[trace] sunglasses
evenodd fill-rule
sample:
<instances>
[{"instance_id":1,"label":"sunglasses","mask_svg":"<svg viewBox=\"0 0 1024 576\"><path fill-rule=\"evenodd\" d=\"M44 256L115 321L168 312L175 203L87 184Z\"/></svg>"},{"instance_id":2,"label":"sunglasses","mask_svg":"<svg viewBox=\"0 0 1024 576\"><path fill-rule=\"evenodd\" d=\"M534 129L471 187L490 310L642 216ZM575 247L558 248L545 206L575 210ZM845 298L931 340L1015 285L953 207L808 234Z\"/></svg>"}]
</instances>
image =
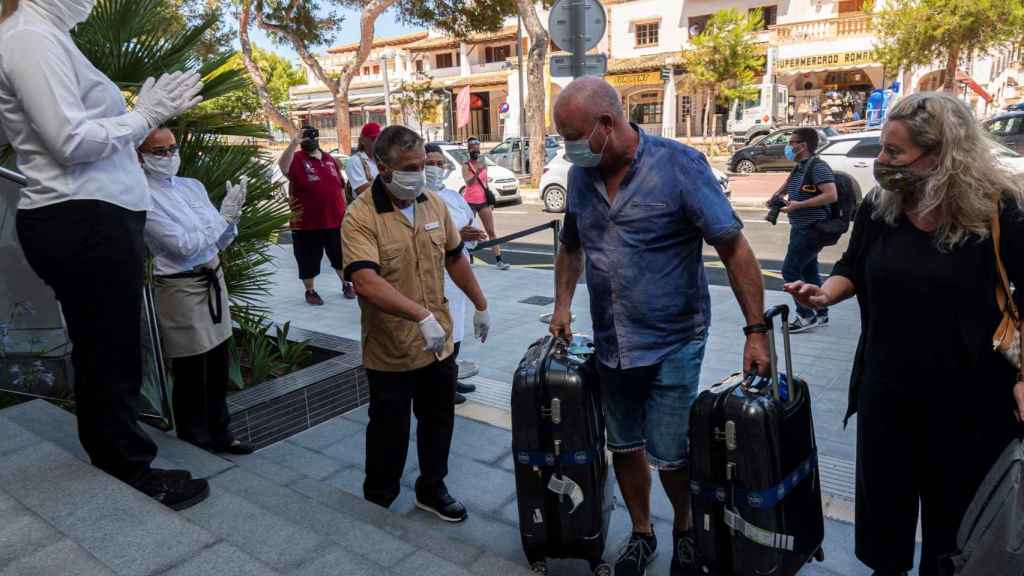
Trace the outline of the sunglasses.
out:
<instances>
[{"instance_id":1,"label":"sunglasses","mask_svg":"<svg viewBox=\"0 0 1024 576\"><path fill-rule=\"evenodd\" d=\"M168 157L178 153L180 149L179 145L175 145L145 149L142 150L143 153L158 156Z\"/></svg>"}]
</instances>

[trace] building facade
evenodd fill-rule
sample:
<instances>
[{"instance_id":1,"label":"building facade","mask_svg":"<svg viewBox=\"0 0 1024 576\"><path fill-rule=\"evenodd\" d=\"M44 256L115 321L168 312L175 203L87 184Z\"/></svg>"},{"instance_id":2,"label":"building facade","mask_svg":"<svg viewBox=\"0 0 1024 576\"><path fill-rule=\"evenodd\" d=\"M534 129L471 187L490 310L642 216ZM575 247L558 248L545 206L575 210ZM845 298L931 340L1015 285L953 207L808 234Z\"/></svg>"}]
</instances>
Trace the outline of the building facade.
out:
<instances>
[{"instance_id":1,"label":"building facade","mask_svg":"<svg viewBox=\"0 0 1024 576\"><path fill-rule=\"evenodd\" d=\"M608 55L607 80L620 91L624 113L648 132L678 139L705 134L705 107L712 106L710 133L724 134L730 119L739 119L752 110L769 110L777 123L808 125L844 123L867 118L871 94L894 89L896 96L938 88L942 83L942 63L913 70L888 70L872 56L877 39L863 0L603 0L608 22L604 37L592 52ZM520 97L517 44L525 57L530 43L510 19L501 31L460 40L430 32L378 39L349 96L354 131L365 122L385 120L383 67L387 63L389 88L395 93L406 80L429 80L439 96L441 111L427 122L394 109L392 119L419 129L427 138L463 140L474 135L489 143L520 135L520 103L526 101L527 81ZM766 54L761 98L748 103L707 102L684 68L682 54L716 11L724 9L762 12L763 26L754 39ZM1012 48L965 59L956 79L962 94L981 118L1020 100L1021 52ZM292 89L291 112L294 119L311 118L322 127L334 126L329 95L310 73L310 83ZM546 124L551 128L551 109L555 98L572 78L552 76L545 66ZM467 86L470 90L470 125L455 126L455 98ZM357 44L330 49L322 60L326 67L337 69L356 52ZM763 100L771 93L769 109ZM553 44L549 53L561 54ZM547 14L541 10L541 20L547 22Z\"/></svg>"}]
</instances>

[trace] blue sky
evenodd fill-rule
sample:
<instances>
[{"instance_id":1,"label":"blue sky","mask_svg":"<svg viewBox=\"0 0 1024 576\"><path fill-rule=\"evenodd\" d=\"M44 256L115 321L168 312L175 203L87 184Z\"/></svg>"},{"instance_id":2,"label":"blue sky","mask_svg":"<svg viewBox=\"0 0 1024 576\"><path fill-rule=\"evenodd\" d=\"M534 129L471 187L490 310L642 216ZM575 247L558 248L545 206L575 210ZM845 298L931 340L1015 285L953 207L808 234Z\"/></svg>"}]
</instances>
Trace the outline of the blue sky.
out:
<instances>
[{"instance_id":1,"label":"blue sky","mask_svg":"<svg viewBox=\"0 0 1024 576\"><path fill-rule=\"evenodd\" d=\"M375 36L380 37L395 36L422 29L418 27L412 27L398 22L397 16L393 11L389 11L379 17L376 23ZM359 10L346 9L341 11L346 16L340 31L336 35L334 45L346 44L359 41ZM252 42L261 48L272 50L296 63L300 62L294 50L285 45L275 45L263 31L253 26L250 34ZM322 52L325 47L319 47L315 51Z\"/></svg>"}]
</instances>

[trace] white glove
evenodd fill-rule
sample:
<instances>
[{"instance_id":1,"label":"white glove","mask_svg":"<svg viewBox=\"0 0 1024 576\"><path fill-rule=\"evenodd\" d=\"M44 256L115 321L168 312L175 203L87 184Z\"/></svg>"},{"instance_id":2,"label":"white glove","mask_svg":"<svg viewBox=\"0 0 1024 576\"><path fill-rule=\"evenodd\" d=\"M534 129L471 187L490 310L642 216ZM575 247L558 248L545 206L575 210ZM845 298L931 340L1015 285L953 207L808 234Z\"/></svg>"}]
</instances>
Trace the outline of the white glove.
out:
<instances>
[{"instance_id":1,"label":"white glove","mask_svg":"<svg viewBox=\"0 0 1024 576\"><path fill-rule=\"evenodd\" d=\"M195 106L204 99L199 95L203 87L200 75L196 72L175 72L171 74L164 74L157 80L151 77L147 79L141 88L138 95L135 110L145 118L149 124L150 128L155 128Z\"/></svg>"},{"instance_id":2,"label":"white glove","mask_svg":"<svg viewBox=\"0 0 1024 576\"><path fill-rule=\"evenodd\" d=\"M486 342L489 332L491 326L491 322L488 310L476 310L474 316L473 321L475 337L482 342Z\"/></svg>"},{"instance_id":3,"label":"white glove","mask_svg":"<svg viewBox=\"0 0 1024 576\"><path fill-rule=\"evenodd\" d=\"M425 341L424 351L436 354L442 352L447 338L446 333L432 313L418 323L422 335Z\"/></svg>"},{"instance_id":4,"label":"white glove","mask_svg":"<svg viewBox=\"0 0 1024 576\"><path fill-rule=\"evenodd\" d=\"M240 219L242 210L246 199L248 178L244 175L240 180L238 185L233 185L230 180L226 182L226 194L221 206L220 213L225 220L231 224L237 224Z\"/></svg>"}]
</instances>

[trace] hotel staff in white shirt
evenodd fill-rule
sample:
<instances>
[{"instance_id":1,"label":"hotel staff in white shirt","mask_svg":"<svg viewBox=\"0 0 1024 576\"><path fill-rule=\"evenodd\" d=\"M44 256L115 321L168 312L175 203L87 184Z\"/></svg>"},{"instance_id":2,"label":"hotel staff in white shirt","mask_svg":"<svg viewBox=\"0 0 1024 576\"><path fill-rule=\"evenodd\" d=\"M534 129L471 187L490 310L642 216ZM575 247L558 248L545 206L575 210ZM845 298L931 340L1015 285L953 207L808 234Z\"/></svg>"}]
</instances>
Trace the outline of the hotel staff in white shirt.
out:
<instances>
[{"instance_id":1,"label":"hotel staff in white shirt","mask_svg":"<svg viewBox=\"0 0 1024 576\"><path fill-rule=\"evenodd\" d=\"M254 448L235 439L230 430L230 418L226 402L230 356L227 342L233 336L227 289L218 255L238 236L237 226L247 193L247 182L244 176L238 185L227 182L227 193L218 212L211 202L205 187L199 180L177 176L181 162L175 136L168 128L157 128L139 148L139 156L148 179L152 200L145 227L145 242L154 259L153 291L164 356L169 359L174 383L172 398L176 434L179 438L214 453L250 454Z\"/></svg>"},{"instance_id":2,"label":"hotel staff in white shirt","mask_svg":"<svg viewBox=\"0 0 1024 576\"><path fill-rule=\"evenodd\" d=\"M88 18L95 0L5 0L0 15L0 122L16 153L18 166L29 182L22 190L16 224L20 244L32 269L52 288L60 302L73 348L72 356L79 438L94 465L171 508L179 511L203 500L210 493L206 480L193 480L188 472L154 470L150 465L158 449L137 423L137 405L142 379L141 313L144 272L143 230L150 201L146 180L134 150L150 130L199 103L202 85L197 74L180 72L145 81L130 113L120 88L96 69L75 45L69 30Z\"/></svg>"}]
</instances>

